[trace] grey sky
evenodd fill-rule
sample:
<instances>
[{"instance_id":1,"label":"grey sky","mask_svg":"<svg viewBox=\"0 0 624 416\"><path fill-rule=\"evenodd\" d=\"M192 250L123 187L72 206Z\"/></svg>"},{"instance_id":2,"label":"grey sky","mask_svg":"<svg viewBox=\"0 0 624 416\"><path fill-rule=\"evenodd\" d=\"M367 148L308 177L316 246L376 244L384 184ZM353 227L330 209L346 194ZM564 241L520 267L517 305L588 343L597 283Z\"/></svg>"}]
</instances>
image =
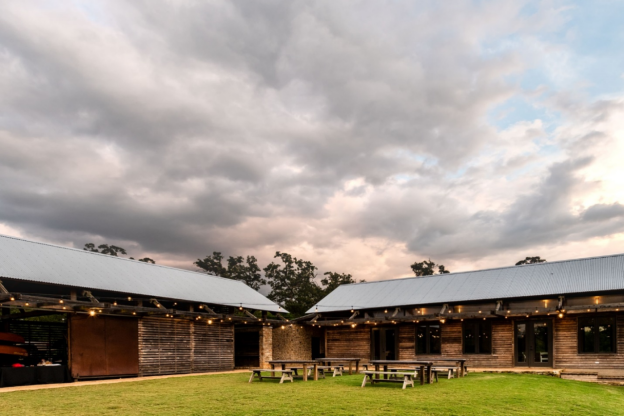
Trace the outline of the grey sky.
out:
<instances>
[{"instance_id":1,"label":"grey sky","mask_svg":"<svg viewBox=\"0 0 624 416\"><path fill-rule=\"evenodd\" d=\"M368 280L409 275L409 263L429 257L457 270L512 264L526 255L540 255L552 260L624 251L623 171L618 166L622 152L622 85L608 94L592 94L584 87L592 78L575 70L584 57L558 36L577 29L563 2L440 2L178 1L33 2L7 1L0 18L0 232L80 247L87 242L109 242L124 246L136 256L147 255L162 263L189 268L193 260L217 249L227 255L256 255L264 266L278 249L311 260L323 271L347 272Z\"/></svg>"}]
</instances>

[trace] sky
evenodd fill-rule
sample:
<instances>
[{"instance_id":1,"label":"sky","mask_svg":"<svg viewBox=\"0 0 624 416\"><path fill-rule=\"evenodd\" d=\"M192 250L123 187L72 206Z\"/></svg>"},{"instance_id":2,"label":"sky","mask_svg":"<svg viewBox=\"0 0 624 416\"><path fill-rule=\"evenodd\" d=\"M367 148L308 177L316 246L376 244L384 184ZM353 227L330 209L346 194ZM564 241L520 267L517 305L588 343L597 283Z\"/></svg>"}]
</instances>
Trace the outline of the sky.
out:
<instances>
[{"instance_id":1,"label":"sky","mask_svg":"<svg viewBox=\"0 0 624 416\"><path fill-rule=\"evenodd\" d=\"M40 1L4 0L0 9L0 234L80 248L87 242L117 244L134 257L150 256L160 264L193 269L193 261L215 251L228 255L255 255L263 268L278 250L314 262L321 274L333 270L369 281L411 276L410 263L430 259L455 272L509 266L527 256L540 256L550 261L624 253L624 36L624 1L581 1L251 1L137 0Z\"/></svg>"}]
</instances>

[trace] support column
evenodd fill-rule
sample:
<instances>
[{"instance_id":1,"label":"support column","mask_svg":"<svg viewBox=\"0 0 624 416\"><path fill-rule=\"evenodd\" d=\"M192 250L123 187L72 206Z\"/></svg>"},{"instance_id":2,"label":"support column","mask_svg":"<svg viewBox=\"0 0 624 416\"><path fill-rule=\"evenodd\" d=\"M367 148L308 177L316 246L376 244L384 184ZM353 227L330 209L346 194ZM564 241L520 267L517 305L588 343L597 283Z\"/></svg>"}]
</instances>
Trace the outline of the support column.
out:
<instances>
[{"instance_id":1,"label":"support column","mask_svg":"<svg viewBox=\"0 0 624 416\"><path fill-rule=\"evenodd\" d=\"M260 354L259 363L259 368L270 368L270 364L268 362L273 359L272 349L272 334L273 328L270 326L261 326L259 334L259 356Z\"/></svg>"}]
</instances>

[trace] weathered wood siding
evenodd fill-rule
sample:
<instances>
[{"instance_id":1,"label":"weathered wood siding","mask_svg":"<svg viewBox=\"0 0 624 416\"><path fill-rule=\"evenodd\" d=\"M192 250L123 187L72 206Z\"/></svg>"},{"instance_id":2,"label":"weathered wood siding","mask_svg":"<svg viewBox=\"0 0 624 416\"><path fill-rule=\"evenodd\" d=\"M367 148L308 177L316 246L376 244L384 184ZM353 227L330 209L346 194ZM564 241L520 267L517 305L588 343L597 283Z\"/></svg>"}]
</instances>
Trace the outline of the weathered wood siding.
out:
<instances>
[{"instance_id":1,"label":"weathered wood siding","mask_svg":"<svg viewBox=\"0 0 624 416\"><path fill-rule=\"evenodd\" d=\"M556 368L586 369L597 368L595 369L610 368L624 368L624 315L617 314L616 319L617 342L616 353L590 354L578 354L578 317L569 315L561 319L557 318L554 322L554 363ZM599 316L599 314L586 315L589 316Z\"/></svg>"},{"instance_id":2,"label":"weathered wood siding","mask_svg":"<svg viewBox=\"0 0 624 416\"><path fill-rule=\"evenodd\" d=\"M513 326L511 321L507 320L497 320L492 322L492 354L462 354L462 322L456 321L447 322L441 326L441 354L433 355L415 354L415 340L416 324L406 324L400 325L399 334L399 359L405 360L410 359L431 359L447 357L460 357L468 359L467 365L473 367L511 367L513 362Z\"/></svg>"},{"instance_id":3,"label":"weathered wood siding","mask_svg":"<svg viewBox=\"0 0 624 416\"><path fill-rule=\"evenodd\" d=\"M234 369L234 337L233 324L215 324L209 325L205 322L195 322L183 320L154 318L142 318L139 322L139 370L141 375L178 374L230 370Z\"/></svg>"},{"instance_id":4,"label":"weathered wood siding","mask_svg":"<svg viewBox=\"0 0 624 416\"><path fill-rule=\"evenodd\" d=\"M357 358L361 358L364 363L370 361L370 327L356 328L348 328L327 329L325 334L326 340L326 357Z\"/></svg>"}]
</instances>

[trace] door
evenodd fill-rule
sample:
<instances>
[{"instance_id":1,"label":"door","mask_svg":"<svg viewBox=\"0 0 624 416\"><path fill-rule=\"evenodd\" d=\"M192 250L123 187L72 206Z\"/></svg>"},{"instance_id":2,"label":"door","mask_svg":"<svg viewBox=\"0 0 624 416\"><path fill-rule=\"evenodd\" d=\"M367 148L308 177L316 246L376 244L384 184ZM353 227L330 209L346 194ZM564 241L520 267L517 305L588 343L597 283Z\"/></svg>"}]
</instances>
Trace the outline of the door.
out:
<instances>
[{"instance_id":1,"label":"door","mask_svg":"<svg viewBox=\"0 0 624 416\"><path fill-rule=\"evenodd\" d=\"M371 360L398 360L398 328L372 328L371 333Z\"/></svg>"},{"instance_id":2,"label":"door","mask_svg":"<svg viewBox=\"0 0 624 416\"><path fill-rule=\"evenodd\" d=\"M552 321L520 321L515 323L515 365L519 366L538 367L552 367L553 356L552 355Z\"/></svg>"},{"instance_id":3,"label":"door","mask_svg":"<svg viewBox=\"0 0 624 416\"><path fill-rule=\"evenodd\" d=\"M98 377L121 375L134 375L139 373L138 326L138 320L131 318L122 318L106 316L99 316L93 317L82 315L73 315L70 320L70 341L71 373L73 378Z\"/></svg>"}]
</instances>

